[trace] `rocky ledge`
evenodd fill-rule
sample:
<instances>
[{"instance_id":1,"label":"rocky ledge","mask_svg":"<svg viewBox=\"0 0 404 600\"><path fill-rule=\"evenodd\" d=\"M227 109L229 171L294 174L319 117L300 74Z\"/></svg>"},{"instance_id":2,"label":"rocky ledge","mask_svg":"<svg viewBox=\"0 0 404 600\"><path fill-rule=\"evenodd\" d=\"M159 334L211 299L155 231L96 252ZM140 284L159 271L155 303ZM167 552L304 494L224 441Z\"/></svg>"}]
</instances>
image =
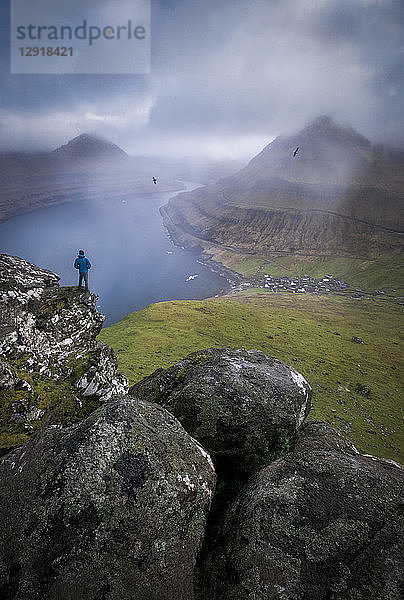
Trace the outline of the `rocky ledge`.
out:
<instances>
[{"instance_id":1,"label":"rocky ledge","mask_svg":"<svg viewBox=\"0 0 404 600\"><path fill-rule=\"evenodd\" d=\"M0 597L9 600L277 600L398 600L402 598L403 538L402 500L404 492L403 467L392 462L360 454L355 447L325 423L305 421L311 406L311 387L296 370L258 351L211 349L195 352L167 370L160 369L126 392L126 381L116 374L113 352L94 340L103 320L95 308L96 296L58 287L58 277L19 259L2 256L1 378L2 426L9 435L20 423L16 414L37 427L26 443L5 453L0 463ZM43 419L34 410L45 410Z\"/></svg>"},{"instance_id":2,"label":"rocky ledge","mask_svg":"<svg viewBox=\"0 0 404 600\"><path fill-rule=\"evenodd\" d=\"M125 393L128 387L126 378L117 372L117 362L113 351L107 346L96 340L105 318L95 308L98 297L94 293L81 291L74 287L59 287L59 277L51 272L37 267L17 257L2 254L0 258L0 399L1 403L0 430L0 448L8 447L22 441L44 421L55 424L65 424L77 419L81 420L99 404L117 394Z\"/></svg>"}]
</instances>

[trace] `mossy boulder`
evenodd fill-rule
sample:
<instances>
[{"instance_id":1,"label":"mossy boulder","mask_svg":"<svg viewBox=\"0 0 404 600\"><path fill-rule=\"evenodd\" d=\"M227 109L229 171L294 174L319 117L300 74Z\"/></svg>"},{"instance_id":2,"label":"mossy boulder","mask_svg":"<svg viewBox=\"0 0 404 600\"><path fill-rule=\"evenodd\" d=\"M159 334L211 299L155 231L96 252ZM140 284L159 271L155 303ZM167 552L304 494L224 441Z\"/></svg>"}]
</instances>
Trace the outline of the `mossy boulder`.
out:
<instances>
[{"instance_id":1,"label":"mossy boulder","mask_svg":"<svg viewBox=\"0 0 404 600\"><path fill-rule=\"evenodd\" d=\"M223 518L218 544L206 559L203 568L205 578L200 600L218 599L223 600L301 600L360 600L379 599L400 600L403 591L400 585L404 553L402 512L400 508L404 491L404 469L395 463L360 454L331 427L321 422L309 422L300 431L294 450L254 475Z\"/></svg>"},{"instance_id":2,"label":"mossy boulder","mask_svg":"<svg viewBox=\"0 0 404 600\"><path fill-rule=\"evenodd\" d=\"M0 498L0 597L9 599L72 600L191 600L193 596L193 568L204 533L205 523L215 484L215 473L209 456L172 415L161 407L123 396L108 402L80 424L63 429L53 427L40 430L22 447L3 458L0 464L1 493Z\"/></svg>"},{"instance_id":3,"label":"mossy boulder","mask_svg":"<svg viewBox=\"0 0 404 600\"><path fill-rule=\"evenodd\" d=\"M288 450L291 442L310 409L311 388L301 375L281 361L254 350L209 349L193 353L167 370L160 369L131 388L130 394L146 400L159 403L175 415L189 433L199 441L213 457L219 474L226 472L250 473Z\"/></svg>"}]
</instances>

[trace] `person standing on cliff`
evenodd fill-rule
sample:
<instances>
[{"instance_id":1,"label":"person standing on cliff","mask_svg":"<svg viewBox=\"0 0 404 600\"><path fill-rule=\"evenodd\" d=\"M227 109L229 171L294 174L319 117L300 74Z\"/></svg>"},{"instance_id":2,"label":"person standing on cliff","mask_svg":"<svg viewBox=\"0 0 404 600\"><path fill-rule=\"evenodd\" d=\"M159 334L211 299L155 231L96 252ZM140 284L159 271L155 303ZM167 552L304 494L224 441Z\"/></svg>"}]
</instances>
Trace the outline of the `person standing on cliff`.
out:
<instances>
[{"instance_id":1,"label":"person standing on cliff","mask_svg":"<svg viewBox=\"0 0 404 600\"><path fill-rule=\"evenodd\" d=\"M86 258L83 250L79 250L78 255L74 263L74 267L79 270L79 278L78 289L82 288L81 284L84 279L85 285L85 290L88 291L88 271L91 267L90 261Z\"/></svg>"}]
</instances>

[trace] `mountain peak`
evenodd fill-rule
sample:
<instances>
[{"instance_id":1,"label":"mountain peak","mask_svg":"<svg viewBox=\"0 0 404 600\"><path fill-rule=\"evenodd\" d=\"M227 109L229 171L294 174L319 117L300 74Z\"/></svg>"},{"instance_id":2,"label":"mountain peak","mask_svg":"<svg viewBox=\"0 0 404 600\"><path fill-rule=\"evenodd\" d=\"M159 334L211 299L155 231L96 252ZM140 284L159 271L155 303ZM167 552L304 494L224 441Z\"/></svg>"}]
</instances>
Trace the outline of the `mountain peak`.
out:
<instances>
[{"instance_id":1,"label":"mountain peak","mask_svg":"<svg viewBox=\"0 0 404 600\"><path fill-rule=\"evenodd\" d=\"M83 133L70 140L67 144L61 146L54 151L56 153L61 153L70 157L71 158L89 159L96 158L122 158L128 156L121 148L109 141L98 137L93 136L87 133Z\"/></svg>"},{"instance_id":2,"label":"mountain peak","mask_svg":"<svg viewBox=\"0 0 404 600\"><path fill-rule=\"evenodd\" d=\"M374 154L370 141L359 133L349 125L337 123L333 118L327 115L321 115L298 132L288 136L279 136L250 161L249 165L239 172L243 178L246 174L251 181L266 180L279 177L297 183L326 184L335 184L344 185L352 180L353 173L359 174L362 180L362 175L373 169L374 165Z\"/></svg>"},{"instance_id":3,"label":"mountain peak","mask_svg":"<svg viewBox=\"0 0 404 600\"><path fill-rule=\"evenodd\" d=\"M327 115L320 115L320 116L313 120L307 127L308 128L327 129L333 129L341 127L335 122L331 116Z\"/></svg>"},{"instance_id":4,"label":"mountain peak","mask_svg":"<svg viewBox=\"0 0 404 600\"><path fill-rule=\"evenodd\" d=\"M319 136L331 138L335 141L339 139L356 145L363 148L369 148L371 145L369 140L360 134L353 128L350 125L337 123L330 115L321 115L309 124L297 135L302 137L307 136Z\"/></svg>"}]
</instances>

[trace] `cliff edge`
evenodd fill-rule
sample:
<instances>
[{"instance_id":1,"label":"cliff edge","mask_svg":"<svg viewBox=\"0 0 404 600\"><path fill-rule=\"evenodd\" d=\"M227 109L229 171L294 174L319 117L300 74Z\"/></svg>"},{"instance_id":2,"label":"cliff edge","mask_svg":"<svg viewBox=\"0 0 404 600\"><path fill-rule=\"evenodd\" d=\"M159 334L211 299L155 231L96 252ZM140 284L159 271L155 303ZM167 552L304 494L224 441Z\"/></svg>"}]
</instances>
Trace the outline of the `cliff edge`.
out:
<instances>
[{"instance_id":1,"label":"cliff edge","mask_svg":"<svg viewBox=\"0 0 404 600\"><path fill-rule=\"evenodd\" d=\"M103 402L115 395L125 393L128 387L126 378L117 372L117 362L113 350L96 339L105 317L95 309L98 297L92 293L81 292L75 287L59 287L57 275L18 258L2 254L0 260L0 397L1 403L0 446L3 450L22 442L43 423L58 425L64 425L81 420Z\"/></svg>"}]
</instances>

